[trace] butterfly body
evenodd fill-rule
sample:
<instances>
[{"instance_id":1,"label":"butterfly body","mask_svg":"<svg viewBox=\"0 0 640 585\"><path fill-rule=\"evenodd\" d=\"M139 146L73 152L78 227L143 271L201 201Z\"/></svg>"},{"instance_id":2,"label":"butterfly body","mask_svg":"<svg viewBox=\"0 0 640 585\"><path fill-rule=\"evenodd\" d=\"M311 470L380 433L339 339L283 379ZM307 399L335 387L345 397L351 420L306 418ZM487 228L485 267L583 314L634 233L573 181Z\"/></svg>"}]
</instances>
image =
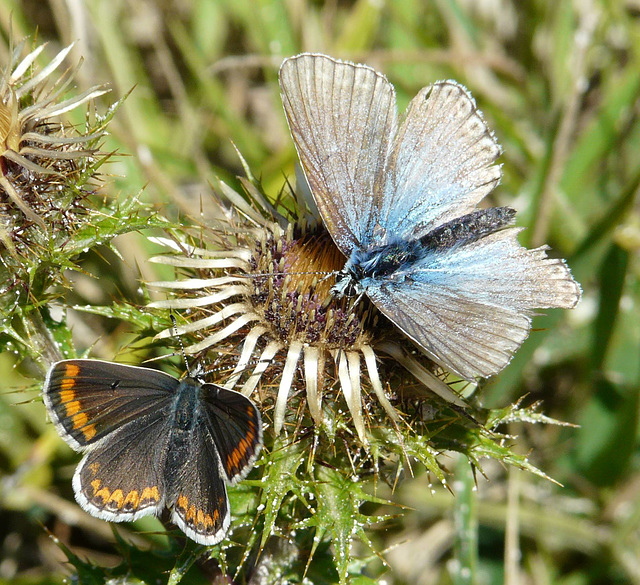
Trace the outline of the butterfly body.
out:
<instances>
[{"instance_id":1,"label":"butterfly body","mask_svg":"<svg viewBox=\"0 0 640 585\"><path fill-rule=\"evenodd\" d=\"M285 113L307 182L324 224L346 261L331 292L338 298L353 290L359 295L366 294L380 312L423 350L433 361L467 379L492 376L506 366L531 329L531 316L537 308L570 308L576 305L582 293L563 260L546 257L546 247L528 250L517 242L518 228L512 227L515 211L505 207L478 209L477 205L500 182L501 168L495 162L502 151L468 91L454 81L439 81L417 93L400 119L396 113L394 88L383 75L366 66L345 62L324 55L306 53L284 60L280 70L280 85Z\"/></svg>"},{"instance_id":2,"label":"butterfly body","mask_svg":"<svg viewBox=\"0 0 640 585\"><path fill-rule=\"evenodd\" d=\"M197 439L197 435L203 428L207 428L206 422L203 418L204 414L200 406L202 392L205 387L194 379L187 378L181 382L172 398L168 414L166 419L168 428L166 445L158 460L158 465L161 470L161 476L166 478L165 493L166 491L165 506L172 508L177 501L182 478L180 474L175 474L172 470L180 469L182 464L193 455L193 446ZM207 441L213 444L213 438L208 436Z\"/></svg>"},{"instance_id":3,"label":"butterfly body","mask_svg":"<svg viewBox=\"0 0 640 585\"><path fill-rule=\"evenodd\" d=\"M262 435L260 415L251 401L239 393L191 377L180 380L158 371L96 360L65 360L52 365L45 382L43 397L50 416L60 434L75 450L85 453L74 474L73 486L77 502L90 514L108 521L131 521L150 514L158 514L166 507L172 511L172 519L190 538L202 544L214 544L223 538L229 526L230 516L226 485L232 485L244 477L252 467L261 447Z\"/></svg>"},{"instance_id":4,"label":"butterfly body","mask_svg":"<svg viewBox=\"0 0 640 585\"><path fill-rule=\"evenodd\" d=\"M403 273L403 266L411 265L422 255L422 247L419 241L408 242L400 240L369 250L354 250L352 254L347 261L343 269L338 275L336 284L332 287L331 292L337 298L347 295L347 291L352 290L359 294L366 291L369 280L384 277L397 277Z\"/></svg>"},{"instance_id":5,"label":"butterfly body","mask_svg":"<svg viewBox=\"0 0 640 585\"><path fill-rule=\"evenodd\" d=\"M344 296L346 290L353 289L358 294L366 291L367 287L384 278L388 283L416 279L418 267L424 272L428 272L430 264L434 263L438 256L448 251L474 242L511 224L515 215L515 210L505 207L480 210L450 221L438 227L418 238L409 240L397 239L388 244L368 250L358 248L354 249L339 276L336 284L331 290L337 298Z\"/></svg>"}]
</instances>

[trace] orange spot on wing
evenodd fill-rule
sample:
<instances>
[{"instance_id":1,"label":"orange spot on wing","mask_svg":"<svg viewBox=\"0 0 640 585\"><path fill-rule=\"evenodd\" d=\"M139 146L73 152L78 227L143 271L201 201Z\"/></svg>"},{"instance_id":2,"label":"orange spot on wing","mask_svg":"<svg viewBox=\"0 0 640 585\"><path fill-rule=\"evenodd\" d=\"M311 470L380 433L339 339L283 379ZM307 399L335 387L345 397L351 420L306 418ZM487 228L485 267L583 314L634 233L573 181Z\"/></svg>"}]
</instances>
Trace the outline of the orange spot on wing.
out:
<instances>
[{"instance_id":1,"label":"orange spot on wing","mask_svg":"<svg viewBox=\"0 0 640 585\"><path fill-rule=\"evenodd\" d=\"M134 509L138 508L140 497L138 490L131 490L127 495L123 503L124 508Z\"/></svg>"},{"instance_id":2,"label":"orange spot on wing","mask_svg":"<svg viewBox=\"0 0 640 585\"><path fill-rule=\"evenodd\" d=\"M218 510L214 510L213 515L207 514L201 509L196 509L195 505L189 506L189 501L187 497L183 495L180 495L177 500L176 505L184 514L185 522L196 527L197 530L205 532L215 527L220 515ZM220 505L222 505L224 501L220 500Z\"/></svg>"},{"instance_id":3,"label":"orange spot on wing","mask_svg":"<svg viewBox=\"0 0 640 585\"><path fill-rule=\"evenodd\" d=\"M94 500L98 499L102 501L100 505L103 506L108 502L111 495L111 491L108 488L104 487L98 491L94 493L93 498Z\"/></svg>"},{"instance_id":4,"label":"orange spot on wing","mask_svg":"<svg viewBox=\"0 0 640 585\"><path fill-rule=\"evenodd\" d=\"M238 447L229 454L227 459L228 467L233 468L239 468L242 461L246 459L249 451L252 447L254 435L248 434L249 440L244 438L239 442Z\"/></svg>"},{"instance_id":5,"label":"orange spot on wing","mask_svg":"<svg viewBox=\"0 0 640 585\"><path fill-rule=\"evenodd\" d=\"M87 441L91 440L96 434L96 429L94 425L88 425L82 429L82 432L84 436Z\"/></svg>"},{"instance_id":6,"label":"orange spot on wing","mask_svg":"<svg viewBox=\"0 0 640 585\"><path fill-rule=\"evenodd\" d=\"M60 382L61 393L64 392L72 391L71 389L75 386L76 382L73 378L63 378Z\"/></svg>"},{"instance_id":7,"label":"orange spot on wing","mask_svg":"<svg viewBox=\"0 0 640 585\"><path fill-rule=\"evenodd\" d=\"M73 415L73 428L77 430L78 429L80 429L87 424L88 420L86 413L78 413Z\"/></svg>"},{"instance_id":8,"label":"orange spot on wing","mask_svg":"<svg viewBox=\"0 0 640 585\"><path fill-rule=\"evenodd\" d=\"M61 403L65 404L75 399L76 394L74 390L68 389L62 389L59 394ZM73 386L73 381L71 381L72 383L71 385ZM66 382L66 380L62 382Z\"/></svg>"},{"instance_id":9,"label":"orange spot on wing","mask_svg":"<svg viewBox=\"0 0 640 585\"><path fill-rule=\"evenodd\" d=\"M144 488L140 497L140 504L144 505L152 503L157 503L160 499L159 491L157 486L148 487Z\"/></svg>"},{"instance_id":10,"label":"orange spot on wing","mask_svg":"<svg viewBox=\"0 0 640 585\"><path fill-rule=\"evenodd\" d=\"M80 412L81 408L80 402L76 400L68 402L65 405L66 414L68 417L72 417L78 413Z\"/></svg>"},{"instance_id":11,"label":"orange spot on wing","mask_svg":"<svg viewBox=\"0 0 640 585\"><path fill-rule=\"evenodd\" d=\"M115 504L116 509L121 509L123 505L124 501L124 495L122 489L116 489L111 495L107 503L110 504Z\"/></svg>"},{"instance_id":12,"label":"orange spot on wing","mask_svg":"<svg viewBox=\"0 0 640 585\"><path fill-rule=\"evenodd\" d=\"M96 434L96 429L94 424L88 424L88 417L85 412L80 412L72 416L73 426L74 430L80 430L84 436L87 441L93 438Z\"/></svg>"},{"instance_id":13,"label":"orange spot on wing","mask_svg":"<svg viewBox=\"0 0 640 585\"><path fill-rule=\"evenodd\" d=\"M66 365L65 363L65 376L68 378L73 378L77 377L80 371L80 367L76 364L71 363L67 363Z\"/></svg>"}]
</instances>

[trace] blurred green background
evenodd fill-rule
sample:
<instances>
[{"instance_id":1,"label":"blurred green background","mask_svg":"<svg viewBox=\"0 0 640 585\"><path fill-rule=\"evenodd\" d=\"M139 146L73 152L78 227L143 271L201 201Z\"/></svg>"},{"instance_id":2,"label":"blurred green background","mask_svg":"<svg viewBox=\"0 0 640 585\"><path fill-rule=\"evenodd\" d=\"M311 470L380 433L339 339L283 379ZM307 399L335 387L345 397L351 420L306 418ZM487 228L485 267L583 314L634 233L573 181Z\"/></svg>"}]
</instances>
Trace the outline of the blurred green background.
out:
<instances>
[{"instance_id":1,"label":"blurred green background","mask_svg":"<svg viewBox=\"0 0 640 585\"><path fill-rule=\"evenodd\" d=\"M640 211L636 196L640 179L640 3L636 0L432 0L377 0L314 2L302 0L187 0L183 1L101 0L0 1L0 66L8 61L9 36L50 42L41 62L75 40L74 59L85 59L77 78L78 92L96 84L109 83L113 91L102 100L103 110L134 88L110 126L105 148L119 153L101 172L108 173L101 195L124 200L139 195L171 219L197 214L215 176L233 184L243 171L234 144L274 198L294 171L295 155L280 103L276 72L283 57L307 50L368 64L385 73L398 90L400 110L420 88L438 79L455 79L470 89L503 147L503 182L488 199L518 209L526 245L550 244L554 254L566 258L585 292L581 304L572 312L558 312L537 320L535 330L508 368L485 386L484 403L492 407L504 407L524 396L527 403L543 400L543 413L580 427L513 425L515 449L565 487L488 461L472 500L473 537L478 543L478 562L469 576L454 569L462 497L430 490L425 476L402 483L392 498L408 507L389 529L369 533L388 565L378 569L387 583L494 583L525 584L640 583L640 482L637 432L640 379L640 300L639 289ZM64 556L42 529L43 524L68 544L71 525L85 536L72 542L74 551L99 563L114 564L118 556L105 541L113 538L109 525L87 517L74 503L69 482L77 457L58 438L37 395L40 382L15 369L13 355L0 354L0 374L5 381L0 396L0 582L61 583ZM160 278L146 259L155 252L141 234L116 239L121 259L111 250L90 254L80 262L86 274L73 274L68 303L106 305L115 299L141 303L141 281ZM75 312L69 316L79 351L92 347L92 356L110 359L123 352L135 333L113 321Z\"/></svg>"}]
</instances>

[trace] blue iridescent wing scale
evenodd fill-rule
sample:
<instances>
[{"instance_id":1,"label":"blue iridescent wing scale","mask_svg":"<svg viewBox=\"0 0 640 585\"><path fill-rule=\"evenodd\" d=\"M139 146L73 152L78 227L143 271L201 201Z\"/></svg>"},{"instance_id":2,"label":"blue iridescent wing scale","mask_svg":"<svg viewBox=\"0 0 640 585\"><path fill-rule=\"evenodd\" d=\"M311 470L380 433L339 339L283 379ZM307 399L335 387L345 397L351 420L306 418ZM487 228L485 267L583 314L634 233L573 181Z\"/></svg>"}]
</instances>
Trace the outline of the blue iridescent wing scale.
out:
<instances>
[{"instance_id":1,"label":"blue iridescent wing scale","mask_svg":"<svg viewBox=\"0 0 640 585\"><path fill-rule=\"evenodd\" d=\"M386 279L366 279L362 283L371 299L380 310L436 362L470 380L495 374L505 366L529 333L531 316L535 308L574 307L580 297L580 287L571 277L569 270L563 261L547 257L545 248L528 250L517 242L518 228L507 228L465 245L436 251Z\"/></svg>"},{"instance_id":2,"label":"blue iridescent wing scale","mask_svg":"<svg viewBox=\"0 0 640 585\"><path fill-rule=\"evenodd\" d=\"M393 143L387 166L385 187L376 203L379 210L379 222L395 237L410 240L421 236L440 224L473 211L478 203L498 184L501 176L500 166L494 164L501 151L496 139L487 127L471 96L463 86L451 81L443 81L422 89L410 103Z\"/></svg>"}]
</instances>

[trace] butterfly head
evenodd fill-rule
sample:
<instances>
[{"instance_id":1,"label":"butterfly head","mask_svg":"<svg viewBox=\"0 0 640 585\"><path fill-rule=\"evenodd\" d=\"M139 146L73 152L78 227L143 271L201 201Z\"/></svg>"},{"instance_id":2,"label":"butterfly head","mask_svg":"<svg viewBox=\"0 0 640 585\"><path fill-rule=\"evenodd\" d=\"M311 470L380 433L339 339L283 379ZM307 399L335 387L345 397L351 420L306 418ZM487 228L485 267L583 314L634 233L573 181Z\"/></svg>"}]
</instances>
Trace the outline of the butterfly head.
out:
<instances>
[{"instance_id":1,"label":"butterfly head","mask_svg":"<svg viewBox=\"0 0 640 585\"><path fill-rule=\"evenodd\" d=\"M345 296L360 295L367 291L367 279L378 279L387 277L395 273L401 273L404 267L410 265L424 255L424 250L419 240L409 241L398 240L385 245L369 249L355 249L343 268L336 277L336 284L332 287L331 292L335 298L341 298Z\"/></svg>"},{"instance_id":2,"label":"butterfly head","mask_svg":"<svg viewBox=\"0 0 640 585\"><path fill-rule=\"evenodd\" d=\"M351 271L346 268L336 273L336 283L331 287L329 300L331 299L340 299L357 295L363 291L362 287Z\"/></svg>"}]
</instances>

